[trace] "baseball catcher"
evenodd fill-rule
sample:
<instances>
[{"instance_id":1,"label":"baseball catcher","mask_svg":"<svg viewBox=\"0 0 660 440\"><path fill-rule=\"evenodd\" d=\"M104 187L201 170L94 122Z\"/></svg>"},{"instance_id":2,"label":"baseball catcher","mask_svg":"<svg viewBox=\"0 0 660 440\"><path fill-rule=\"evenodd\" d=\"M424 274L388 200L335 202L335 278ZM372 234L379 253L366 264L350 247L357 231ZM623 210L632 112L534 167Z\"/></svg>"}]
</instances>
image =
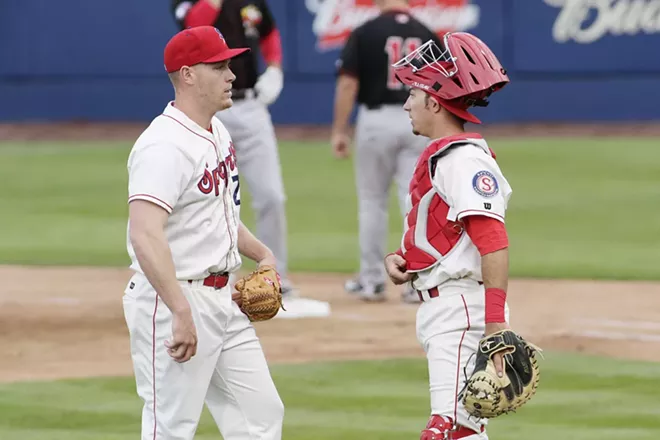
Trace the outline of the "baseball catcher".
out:
<instances>
[{"instance_id":1,"label":"baseball catcher","mask_svg":"<svg viewBox=\"0 0 660 440\"><path fill-rule=\"evenodd\" d=\"M236 293L233 294L233 299L239 306L243 312L252 322L269 320L276 316L280 308L285 310L282 304L282 293L280 277L275 268L269 265L259 267L248 275L239 280L235 285Z\"/></svg>"},{"instance_id":2,"label":"baseball catcher","mask_svg":"<svg viewBox=\"0 0 660 440\"><path fill-rule=\"evenodd\" d=\"M526 403L536 392L540 375L535 354L539 349L526 341L512 330L504 330L485 337L481 339L476 357L474 372L468 379L461 396L462 402L470 415L479 418L494 418L517 409ZM502 356L502 376L498 374L494 359L496 355Z\"/></svg>"},{"instance_id":3,"label":"baseball catcher","mask_svg":"<svg viewBox=\"0 0 660 440\"><path fill-rule=\"evenodd\" d=\"M394 64L394 75L410 90L404 109L409 113L412 132L431 140L419 158L409 184L405 226L400 247L385 258L386 271L394 284L412 283L421 302L416 317L417 338L427 355L431 403L428 423L420 433L420 440L486 440L488 419L516 409L532 397L537 387L538 371L534 357L535 349L510 329L507 298L509 271L509 240L505 220L512 192L512 188L487 141L479 132L466 130L466 123L480 124L480 119L471 113L471 107L487 107L491 96L510 83L506 71L491 49L475 35L463 32L451 32L444 34L441 45L430 39Z\"/></svg>"}]
</instances>

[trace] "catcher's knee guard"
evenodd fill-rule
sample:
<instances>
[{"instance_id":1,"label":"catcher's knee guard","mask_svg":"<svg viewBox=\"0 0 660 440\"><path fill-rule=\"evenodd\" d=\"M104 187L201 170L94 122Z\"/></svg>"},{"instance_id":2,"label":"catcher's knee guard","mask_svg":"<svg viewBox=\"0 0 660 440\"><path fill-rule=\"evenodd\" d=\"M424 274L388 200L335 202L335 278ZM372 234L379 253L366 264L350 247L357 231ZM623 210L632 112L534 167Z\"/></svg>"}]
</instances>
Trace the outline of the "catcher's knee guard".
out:
<instances>
[{"instance_id":1,"label":"catcher's knee guard","mask_svg":"<svg viewBox=\"0 0 660 440\"><path fill-rule=\"evenodd\" d=\"M432 415L427 424L426 428L421 433L420 440L457 440L477 434L478 433L466 427L460 425L456 426L450 417L436 415Z\"/></svg>"}]
</instances>

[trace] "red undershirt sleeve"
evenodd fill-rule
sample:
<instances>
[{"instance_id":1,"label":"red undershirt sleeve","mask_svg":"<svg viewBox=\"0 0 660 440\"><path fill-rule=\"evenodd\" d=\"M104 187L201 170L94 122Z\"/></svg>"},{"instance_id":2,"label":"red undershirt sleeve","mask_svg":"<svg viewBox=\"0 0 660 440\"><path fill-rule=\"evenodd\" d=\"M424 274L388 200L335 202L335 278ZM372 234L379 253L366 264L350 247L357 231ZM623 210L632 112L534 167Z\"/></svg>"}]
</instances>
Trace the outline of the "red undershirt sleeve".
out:
<instances>
[{"instance_id":1,"label":"red undershirt sleeve","mask_svg":"<svg viewBox=\"0 0 660 440\"><path fill-rule=\"evenodd\" d=\"M265 60L268 64L282 64L282 49L281 36L279 30L275 28L267 35L260 40L260 48L262 53Z\"/></svg>"},{"instance_id":2,"label":"red undershirt sleeve","mask_svg":"<svg viewBox=\"0 0 660 440\"><path fill-rule=\"evenodd\" d=\"M185 27L192 27L213 25L217 19L220 9L217 9L211 4L205 0L201 0L191 7L184 20Z\"/></svg>"},{"instance_id":3,"label":"red undershirt sleeve","mask_svg":"<svg viewBox=\"0 0 660 440\"><path fill-rule=\"evenodd\" d=\"M473 215L462 218L468 235L479 251L481 256L509 247L508 237L505 225L500 221L493 218L482 215Z\"/></svg>"}]
</instances>

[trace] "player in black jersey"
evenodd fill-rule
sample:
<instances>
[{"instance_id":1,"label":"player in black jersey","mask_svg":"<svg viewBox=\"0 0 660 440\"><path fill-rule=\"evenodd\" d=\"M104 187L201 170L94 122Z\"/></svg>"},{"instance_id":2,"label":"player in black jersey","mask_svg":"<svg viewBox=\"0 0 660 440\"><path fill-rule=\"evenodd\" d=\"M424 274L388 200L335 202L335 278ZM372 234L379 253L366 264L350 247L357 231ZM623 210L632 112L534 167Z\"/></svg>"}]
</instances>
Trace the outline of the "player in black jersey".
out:
<instances>
[{"instance_id":1,"label":"player in black jersey","mask_svg":"<svg viewBox=\"0 0 660 440\"><path fill-rule=\"evenodd\" d=\"M233 60L230 66L237 79L233 82L232 99L234 103L232 107L216 115L227 128L235 145L238 166L252 196L256 220L256 234L273 252L277 260L277 268L282 277L282 286L285 300L292 295L293 289L288 277L287 252L287 227L285 213L285 195L276 137L268 107L278 98L283 87L282 56L282 45L280 35L272 14L265 0L172 0L171 10L176 22L181 29L205 25L215 26L220 31L230 47L251 47L251 51ZM258 73L258 57L261 53L268 67L262 74Z\"/></svg>"},{"instance_id":2,"label":"player in black jersey","mask_svg":"<svg viewBox=\"0 0 660 440\"><path fill-rule=\"evenodd\" d=\"M429 140L412 134L408 114L402 109L409 93L395 77L391 65L432 38L441 47L440 38L411 15L406 0L374 0L381 10L379 15L353 30L344 47L337 63L337 79L331 142L335 157L348 158L350 138L348 133L349 119L356 101L359 105L355 137L355 161L356 181L359 209L360 270L357 277L346 282L345 289L368 301L385 301L385 274L383 262L387 240L388 222L389 190L394 179L397 185L401 212L405 217L405 199L415 162ZM409 286L401 295L404 302L419 302L419 296Z\"/></svg>"}]
</instances>

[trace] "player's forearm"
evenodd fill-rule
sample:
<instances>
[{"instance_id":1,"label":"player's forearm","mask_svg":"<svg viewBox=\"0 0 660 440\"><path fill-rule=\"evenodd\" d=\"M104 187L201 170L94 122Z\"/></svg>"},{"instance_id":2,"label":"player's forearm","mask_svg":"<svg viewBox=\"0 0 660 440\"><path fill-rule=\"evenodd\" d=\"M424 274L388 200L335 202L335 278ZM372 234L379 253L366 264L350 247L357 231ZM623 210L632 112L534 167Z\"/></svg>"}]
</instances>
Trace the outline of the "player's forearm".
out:
<instances>
[{"instance_id":1,"label":"player's forearm","mask_svg":"<svg viewBox=\"0 0 660 440\"><path fill-rule=\"evenodd\" d=\"M482 256L481 260L482 272L482 277L485 289L485 320L486 324L493 323L500 323L505 322L505 308L508 284L509 255L507 247Z\"/></svg>"},{"instance_id":2,"label":"player's forearm","mask_svg":"<svg viewBox=\"0 0 660 440\"><path fill-rule=\"evenodd\" d=\"M174 265L170 249L163 230L136 229L131 231L130 238L140 266L148 280L172 313L181 313L190 309L189 303L183 294L176 278Z\"/></svg>"},{"instance_id":3,"label":"player's forearm","mask_svg":"<svg viewBox=\"0 0 660 440\"><path fill-rule=\"evenodd\" d=\"M238 229L238 249L240 254L258 263L274 259L272 251L252 234L250 230L241 222Z\"/></svg>"},{"instance_id":4,"label":"player's forearm","mask_svg":"<svg viewBox=\"0 0 660 440\"><path fill-rule=\"evenodd\" d=\"M508 247L482 256L481 261L483 282L486 289L492 288L506 291L508 286L508 276L509 262Z\"/></svg>"},{"instance_id":5,"label":"player's forearm","mask_svg":"<svg viewBox=\"0 0 660 440\"><path fill-rule=\"evenodd\" d=\"M335 96L334 111L333 126L332 128L334 133L345 133L348 128L350 115L358 92L359 84L357 79L349 75L341 74L337 80Z\"/></svg>"}]
</instances>

